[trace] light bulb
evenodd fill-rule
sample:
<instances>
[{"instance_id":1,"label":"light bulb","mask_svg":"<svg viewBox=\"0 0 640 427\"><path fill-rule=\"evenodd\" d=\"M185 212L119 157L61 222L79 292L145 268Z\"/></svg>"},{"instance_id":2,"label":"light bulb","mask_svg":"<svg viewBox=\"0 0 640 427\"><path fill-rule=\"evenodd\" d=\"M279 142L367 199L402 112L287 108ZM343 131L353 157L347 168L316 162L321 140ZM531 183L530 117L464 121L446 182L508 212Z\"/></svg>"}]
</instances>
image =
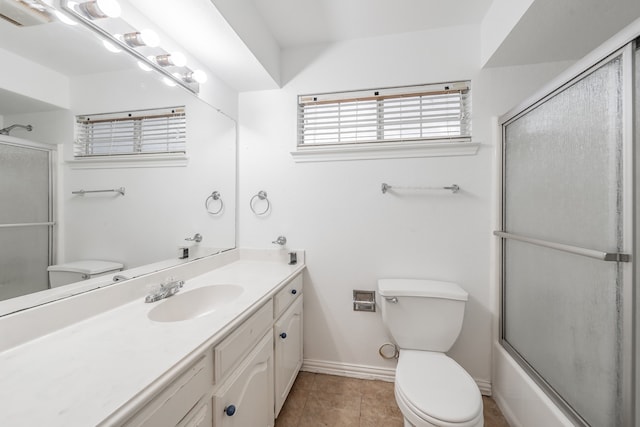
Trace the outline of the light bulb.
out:
<instances>
[{"instance_id":1,"label":"light bulb","mask_svg":"<svg viewBox=\"0 0 640 427\"><path fill-rule=\"evenodd\" d=\"M102 41L105 48L109 51L115 53L117 53L121 52L121 49L117 48L114 44L105 40Z\"/></svg>"},{"instance_id":2,"label":"light bulb","mask_svg":"<svg viewBox=\"0 0 640 427\"><path fill-rule=\"evenodd\" d=\"M63 13L55 9L54 13L58 20L67 25L73 26L78 24Z\"/></svg>"},{"instance_id":3,"label":"light bulb","mask_svg":"<svg viewBox=\"0 0 640 427\"><path fill-rule=\"evenodd\" d=\"M176 85L176 83L172 80L167 77L163 77L162 81L168 86L171 87L175 87Z\"/></svg>"},{"instance_id":4,"label":"light bulb","mask_svg":"<svg viewBox=\"0 0 640 427\"><path fill-rule=\"evenodd\" d=\"M182 67L186 65L186 58L181 52L175 52L170 54L164 54L156 56L154 59L157 64L163 67L171 66L175 66Z\"/></svg>"},{"instance_id":5,"label":"light bulb","mask_svg":"<svg viewBox=\"0 0 640 427\"><path fill-rule=\"evenodd\" d=\"M78 9L86 14L91 19L97 19L109 17L111 18L115 18L119 17L121 11L120 6L116 0L91 0L78 4Z\"/></svg>"},{"instance_id":6,"label":"light bulb","mask_svg":"<svg viewBox=\"0 0 640 427\"><path fill-rule=\"evenodd\" d=\"M152 30L148 29L144 29L140 31L140 37L146 46L153 47L157 47L159 44L159 38L157 34Z\"/></svg>"},{"instance_id":7,"label":"light bulb","mask_svg":"<svg viewBox=\"0 0 640 427\"><path fill-rule=\"evenodd\" d=\"M170 55L170 60L173 65L180 67L182 67L186 65L187 61L186 57L181 53L179 52L172 52Z\"/></svg>"},{"instance_id":8,"label":"light bulb","mask_svg":"<svg viewBox=\"0 0 640 427\"><path fill-rule=\"evenodd\" d=\"M203 71L198 69L198 70L193 71L192 75L191 76L195 81L201 84L207 82L208 78L207 74Z\"/></svg>"},{"instance_id":9,"label":"light bulb","mask_svg":"<svg viewBox=\"0 0 640 427\"><path fill-rule=\"evenodd\" d=\"M151 30L146 29L139 32L135 32L127 33L121 36L121 40L125 42L132 47L138 47L145 46L154 47L158 46L159 42L159 38L155 32Z\"/></svg>"},{"instance_id":10,"label":"light bulb","mask_svg":"<svg viewBox=\"0 0 640 427\"><path fill-rule=\"evenodd\" d=\"M97 7L108 17L115 18L120 16L121 10L119 3L115 0L96 0Z\"/></svg>"},{"instance_id":11,"label":"light bulb","mask_svg":"<svg viewBox=\"0 0 640 427\"><path fill-rule=\"evenodd\" d=\"M142 61L138 61L137 63L139 68L143 70L144 71L150 71L153 69Z\"/></svg>"}]
</instances>

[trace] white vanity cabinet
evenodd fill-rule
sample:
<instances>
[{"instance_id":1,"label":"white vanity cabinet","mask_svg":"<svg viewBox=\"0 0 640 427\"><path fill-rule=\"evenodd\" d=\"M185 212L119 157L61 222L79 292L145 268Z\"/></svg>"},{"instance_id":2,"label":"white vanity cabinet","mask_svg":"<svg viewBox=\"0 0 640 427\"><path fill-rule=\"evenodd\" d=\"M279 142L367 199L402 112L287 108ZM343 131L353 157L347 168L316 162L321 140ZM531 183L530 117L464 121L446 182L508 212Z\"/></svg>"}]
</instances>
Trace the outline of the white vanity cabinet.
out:
<instances>
[{"instance_id":1,"label":"white vanity cabinet","mask_svg":"<svg viewBox=\"0 0 640 427\"><path fill-rule=\"evenodd\" d=\"M275 413L277 417L289 393L302 364L303 356L303 278L301 273L281 289L274 298L274 305L275 321L273 330L274 334L274 358L275 366L274 370L275 392Z\"/></svg>"},{"instance_id":2,"label":"white vanity cabinet","mask_svg":"<svg viewBox=\"0 0 640 427\"><path fill-rule=\"evenodd\" d=\"M215 427L272 427L274 423L274 410L273 403L274 399L273 376L273 342L271 333L267 332L258 345L215 393L213 400L214 418L213 422Z\"/></svg>"},{"instance_id":3,"label":"white vanity cabinet","mask_svg":"<svg viewBox=\"0 0 640 427\"><path fill-rule=\"evenodd\" d=\"M273 427L276 419L302 365L303 317L302 274L299 274L288 282L225 337L201 354L149 402L123 425L127 427Z\"/></svg>"}]
</instances>

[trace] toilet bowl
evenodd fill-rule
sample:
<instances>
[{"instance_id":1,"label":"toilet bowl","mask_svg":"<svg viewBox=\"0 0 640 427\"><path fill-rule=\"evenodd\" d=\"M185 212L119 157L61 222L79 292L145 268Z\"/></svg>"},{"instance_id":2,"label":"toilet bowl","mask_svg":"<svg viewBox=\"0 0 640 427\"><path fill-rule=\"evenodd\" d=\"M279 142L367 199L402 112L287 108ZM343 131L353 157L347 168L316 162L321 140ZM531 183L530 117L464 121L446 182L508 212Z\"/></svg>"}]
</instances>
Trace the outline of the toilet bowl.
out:
<instances>
[{"instance_id":1,"label":"toilet bowl","mask_svg":"<svg viewBox=\"0 0 640 427\"><path fill-rule=\"evenodd\" d=\"M63 264L53 265L48 267L50 287L53 288L80 281L111 274L121 271L124 267L122 263L99 260L82 260Z\"/></svg>"},{"instance_id":2,"label":"toilet bowl","mask_svg":"<svg viewBox=\"0 0 640 427\"><path fill-rule=\"evenodd\" d=\"M384 323L400 350L395 381L395 398L404 418L405 427L480 427L484 426L482 398L475 381L459 364L445 354L456 340L462 327L464 307L469 294L454 283L427 280L405 279L380 279L378 283L378 292L381 298L381 310Z\"/></svg>"},{"instance_id":3,"label":"toilet bowl","mask_svg":"<svg viewBox=\"0 0 640 427\"><path fill-rule=\"evenodd\" d=\"M395 390L396 400L409 426L422 427L442 426L453 427L474 427L483 425L482 399L476 384L472 377L459 365L451 358L442 353L435 352L408 350L401 350L396 373Z\"/></svg>"}]
</instances>

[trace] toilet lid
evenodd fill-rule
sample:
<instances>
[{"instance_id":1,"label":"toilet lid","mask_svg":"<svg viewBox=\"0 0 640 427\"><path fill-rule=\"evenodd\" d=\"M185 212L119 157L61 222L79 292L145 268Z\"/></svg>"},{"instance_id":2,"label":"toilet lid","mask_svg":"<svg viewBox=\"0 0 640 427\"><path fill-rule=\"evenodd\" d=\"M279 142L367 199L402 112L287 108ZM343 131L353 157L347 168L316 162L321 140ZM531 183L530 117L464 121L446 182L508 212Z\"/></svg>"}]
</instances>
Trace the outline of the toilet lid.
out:
<instances>
[{"instance_id":1,"label":"toilet lid","mask_svg":"<svg viewBox=\"0 0 640 427\"><path fill-rule=\"evenodd\" d=\"M124 267L122 263L108 261L94 260L81 260L83 261L78 261L54 265L48 267L47 271L58 271L79 273L88 275L99 274L111 271L119 271Z\"/></svg>"},{"instance_id":2,"label":"toilet lid","mask_svg":"<svg viewBox=\"0 0 640 427\"><path fill-rule=\"evenodd\" d=\"M397 394L412 408L416 415L426 420L433 419L451 423L464 423L477 417L482 410L482 399L478 388L472 377L459 365L452 359L442 353L422 351L401 350L396 375L395 383Z\"/></svg>"}]
</instances>

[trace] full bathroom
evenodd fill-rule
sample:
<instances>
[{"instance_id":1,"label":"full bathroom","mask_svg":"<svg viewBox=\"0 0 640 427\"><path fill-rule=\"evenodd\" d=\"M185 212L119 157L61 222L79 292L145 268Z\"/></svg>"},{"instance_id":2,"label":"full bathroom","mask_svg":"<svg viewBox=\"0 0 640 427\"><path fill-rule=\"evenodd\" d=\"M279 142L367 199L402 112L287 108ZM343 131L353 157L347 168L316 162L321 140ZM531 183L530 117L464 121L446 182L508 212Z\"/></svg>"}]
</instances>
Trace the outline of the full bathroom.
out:
<instances>
[{"instance_id":1,"label":"full bathroom","mask_svg":"<svg viewBox=\"0 0 640 427\"><path fill-rule=\"evenodd\" d=\"M640 121L640 5L637 1L463 0L404 1L196 0L157 3L149 0L0 0L0 57L7 66L0 75L0 424L4 426L305 426L309 425L460 426L637 426L640 418L635 278L637 134ZM487 416L495 410L501 425Z\"/></svg>"}]
</instances>

